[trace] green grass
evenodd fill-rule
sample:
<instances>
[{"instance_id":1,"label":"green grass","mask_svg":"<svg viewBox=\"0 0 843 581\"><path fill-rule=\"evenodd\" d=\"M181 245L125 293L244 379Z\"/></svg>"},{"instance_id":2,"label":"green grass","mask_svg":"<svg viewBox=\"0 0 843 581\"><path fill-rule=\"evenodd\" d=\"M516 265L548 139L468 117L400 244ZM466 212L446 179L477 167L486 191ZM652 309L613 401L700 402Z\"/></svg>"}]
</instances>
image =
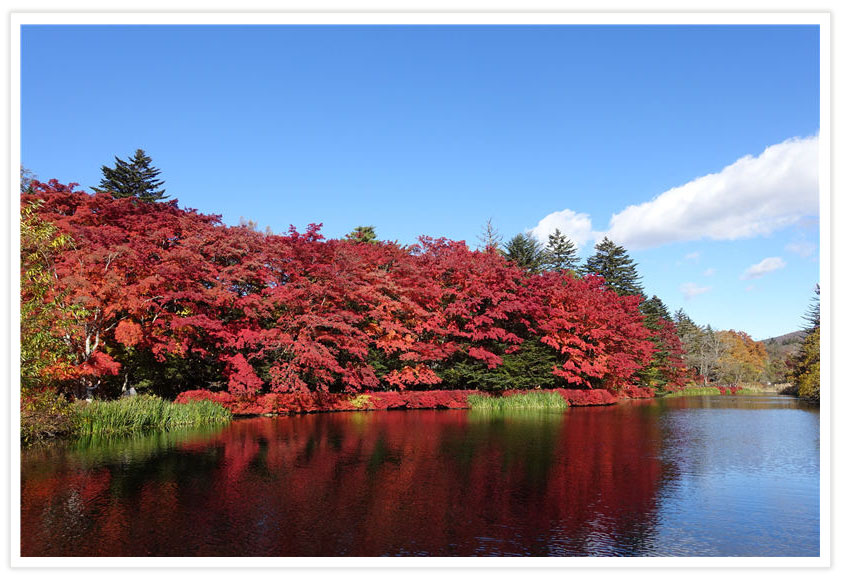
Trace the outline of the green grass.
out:
<instances>
[{"instance_id":1,"label":"green grass","mask_svg":"<svg viewBox=\"0 0 843 581\"><path fill-rule=\"evenodd\" d=\"M699 387L697 388L690 388L680 391L667 393L664 397L679 397L690 396L713 395L720 395L720 391L715 387Z\"/></svg>"},{"instance_id":2,"label":"green grass","mask_svg":"<svg viewBox=\"0 0 843 581\"><path fill-rule=\"evenodd\" d=\"M77 415L78 436L123 434L148 430L169 430L182 427L228 423L231 419L231 413L217 403L209 401L196 401L183 404L169 402L158 397L142 395L113 401L96 401L78 404Z\"/></svg>"},{"instance_id":3,"label":"green grass","mask_svg":"<svg viewBox=\"0 0 843 581\"><path fill-rule=\"evenodd\" d=\"M524 410L564 410L567 406L566 400L557 392L548 391L512 395L503 397L494 397L483 395L469 395L467 399L472 410L493 411Z\"/></svg>"}]
</instances>

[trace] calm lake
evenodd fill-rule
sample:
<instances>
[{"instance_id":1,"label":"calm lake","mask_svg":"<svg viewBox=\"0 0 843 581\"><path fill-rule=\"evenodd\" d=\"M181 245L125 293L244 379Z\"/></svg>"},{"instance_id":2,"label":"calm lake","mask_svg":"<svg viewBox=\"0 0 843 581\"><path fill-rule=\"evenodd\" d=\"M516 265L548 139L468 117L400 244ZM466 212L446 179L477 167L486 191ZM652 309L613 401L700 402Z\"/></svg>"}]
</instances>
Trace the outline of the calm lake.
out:
<instances>
[{"instance_id":1,"label":"calm lake","mask_svg":"<svg viewBox=\"0 0 843 581\"><path fill-rule=\"evenodd\" d=\"M238 420L220 429L58 445L22 451L21 482L21 555L27 556L819 556L819 409L783 396L721 396L632 401L609 407L575 408L559 413L515 413L501 416L461 410L340 413Z\"/></svg>"}]
</instances>

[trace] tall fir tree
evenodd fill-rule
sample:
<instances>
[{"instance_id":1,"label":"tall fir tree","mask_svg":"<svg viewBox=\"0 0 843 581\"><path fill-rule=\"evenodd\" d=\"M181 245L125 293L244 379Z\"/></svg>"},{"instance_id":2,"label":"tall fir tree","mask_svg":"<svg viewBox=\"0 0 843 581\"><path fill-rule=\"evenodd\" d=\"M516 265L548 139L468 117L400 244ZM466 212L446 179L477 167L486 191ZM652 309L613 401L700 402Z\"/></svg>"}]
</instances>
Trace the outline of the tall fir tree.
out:
<instances>
[{"instance_id":1,"label":"tall fir tree","mask_svg":"<svg viewBox=\"0 0 843 581\"><path fill-rule=\"evenodd\" d=\"M655 295L641 302L640 310L645 317L645 326L652 330L659 321L664 320L674 322L668 309L662 300Z\"/></svg>"},{"instance_id":2,"label":"tall fir tree","mask_svg":"<svg viewBox=\"0 0 843 581\"><path fill-rule=\"evenodd\" d=\"M799 397L808 400L820 402L820 338L821 334L820 315L820 305L819 301L820 291L819 284L815 288L815 294L810 307L804 318L808 324L804 329L808 333L798 354L791 373L791 379L795 385Z\"/></svg>"},{"instance_id":3,"label":"tall fir tree","mask_svg":"<svg viewBox=\"0 0 843 581\"><path fill-rule=\"evenodd\" d=\"M804 316L803 314L803 319L806 323L802 330L809 334L819 328L820 324L820 304L819 300L820 296L820 288L817 284L814 289L814 296L813 296L808 310Z\"/></svg>"},{"instance_id":4,"label":"tall fir tree","mask_svg":"<svg viewBox=\"0 0 843 581\"><path fill-rule=\"evenodd\" d=\"M346 239L354 242L367 243L373 243L378 241L377 238L374 226L357 226L350 233L346 235Z\"/></svg>"},{"instance_id":5,"label":"tall fir tree","mask_svg":"<svg viewBox=\"0 0 843 581\"><path fill-rule=\"evenodd\" d=\"M33 172L27 168L22 165L20 167L20 192L29 194L33 193L33 188L32 184L37 178Z\"/></svg>"},{"instance_id":6,"label":"tall fir tree","mask_svg":"<svg viewBox=\"0 0 843 581\"><path fill-rule=\"evenodd\" d=\"M674 314L673 319L676 325L677 333L685 349L688 354L698 351L701 340L702 331L698 325L690 318L684 310L680 308Z\"/></svg>"},{"instance_id":7,"label":"tall fir tree","mask_svg":"<svg viewBox=\"0 0 843 581\"><path fill-rule=\"evenodd\" d=\"M96 192L108 192L117 198L133 197L146 202L153 202L163 200L167 198L164 194L165 190L161 187L165 182L156 178L161 171L151 165L151 159L142 149L137 149L133 157L126 161L115 156L115 167L102 166L101 170L104 176L98 186L92 189Z\"/></svg>"},{"instance_id":8,"label":"tall fir tree","mask_svg":"<svg viewBox=\"0 0 843 581\"><path fill-rule=\"evenodd\" d=\"M519 233L508 241L504 246L504 256L509 260L517 264L530 273L536 273L543 269L545 265L545 255L540 241L530 234L526 234Z\"/></svg>"},{"instance_id":9,"label":"tall fir tree","mask_svg":"<svg viewBox=\"0 0 843 581\"><path fill-rule=\"evenodd\" d=\"M494 226L490 217L485 224L482 232L478 239L479 240L483 251L491 253L500 252L500 245L502 238L497 230Z\"/></svg>"},{"instance_id":10,"label":"tall fir tree","mask_svg":"<svg viewBox=\"0 0 843 581\"><path fill-rule=\"evenodd\" d=\"M613 290L620 295L643 295L643 288L640 282L640 277L637 272L637 265L629 256L626 250L605 237L595 246L595 253L588 258L582 270L584 274L592 273L602 276L605 281L607 287Z\"/></svg>"},{"instance_id":11,"label":"tall fir tree","mask_svg":"<svg viewBox=\"0 0 843 581\"><path fill-rule=\"evenodd\" d=\"M564 234L557 228L554 232L550 234L548 244L545 250L545 261L548 269L560 272L569 271L577 271L579 259L577 255L576 245Z\"/></svg>"},{"instance_id":12,"label":"tall fir tree","mask_svg":"<svg viewBox=\"0 0 843 581\"><path fill-rule=\"evenodd\" d=\"M660 390L672 385L681 385L687 380L685 372L681 369L683 361L683 347L673 320L667 307L661 299L654 295L641 302L640 310L644 317L644 326L653 333L650 339L655 349L650 363L637 373L643 384Z\"/></svg>"}]
</instances>

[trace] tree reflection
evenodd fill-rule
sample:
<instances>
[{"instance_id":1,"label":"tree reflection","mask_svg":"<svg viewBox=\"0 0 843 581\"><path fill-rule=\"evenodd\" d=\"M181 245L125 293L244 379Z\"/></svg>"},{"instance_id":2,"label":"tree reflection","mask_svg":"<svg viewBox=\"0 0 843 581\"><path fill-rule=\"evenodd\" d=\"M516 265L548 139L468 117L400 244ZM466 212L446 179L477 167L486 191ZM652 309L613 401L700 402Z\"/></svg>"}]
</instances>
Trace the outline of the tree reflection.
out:
<instances>
[{"instance_id":1,"label":"tree reflection","mask_svg":"<svg viewBox=\"0 0 843 581\"><path fill-rule=\"evenodd\" d=\"M490 416L461 410L324 414L297 417L239 420L220 431L85 447L67 447L25 453L22 464L22 551L24 555L296 556L463 555L636 555L646 551L654 527L657 496L665 474L662 464L659 416L633 403L609 408L584 408L555 413Z\"/></svg>"}]
</instances>

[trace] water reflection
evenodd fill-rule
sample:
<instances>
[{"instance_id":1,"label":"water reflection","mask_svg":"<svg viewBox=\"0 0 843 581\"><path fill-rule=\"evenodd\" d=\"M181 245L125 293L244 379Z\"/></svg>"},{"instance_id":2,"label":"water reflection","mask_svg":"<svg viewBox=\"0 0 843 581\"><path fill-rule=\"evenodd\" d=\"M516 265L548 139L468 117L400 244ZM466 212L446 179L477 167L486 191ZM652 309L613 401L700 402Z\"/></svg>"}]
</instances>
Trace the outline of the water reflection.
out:
<instances>
[{"instance_id":1,"label":"water reflection","mask_svg":"<svg viewBox=\"0 0 843 581\"><path fill-rule=\"evenodd\" d=\"M809 441L807 455L817 459L817 414L789 406L782 398L766 403L758 399L721 397L637 402L602 408L579 408L561 413L492 415L461 411L362 412L240 420L223 429L27 450L22 456L21 537L23 555L212 556L553 555L762 554L752 539L737 541L705 491L724 497L720 484L753 488L754 499L725 495L725 503L735 520L734 501L750 508L746 526L776 533L783 527L792 538L767 545L779 554L812 554L819 541L812 526L793 527L791 513L818 527L818 466L815 460L800 460L796 449ZM795 480L796 497L780 522L780 489L772 486L767 474L773 474L779 487Z\"/></svg>"}]
</instances>

